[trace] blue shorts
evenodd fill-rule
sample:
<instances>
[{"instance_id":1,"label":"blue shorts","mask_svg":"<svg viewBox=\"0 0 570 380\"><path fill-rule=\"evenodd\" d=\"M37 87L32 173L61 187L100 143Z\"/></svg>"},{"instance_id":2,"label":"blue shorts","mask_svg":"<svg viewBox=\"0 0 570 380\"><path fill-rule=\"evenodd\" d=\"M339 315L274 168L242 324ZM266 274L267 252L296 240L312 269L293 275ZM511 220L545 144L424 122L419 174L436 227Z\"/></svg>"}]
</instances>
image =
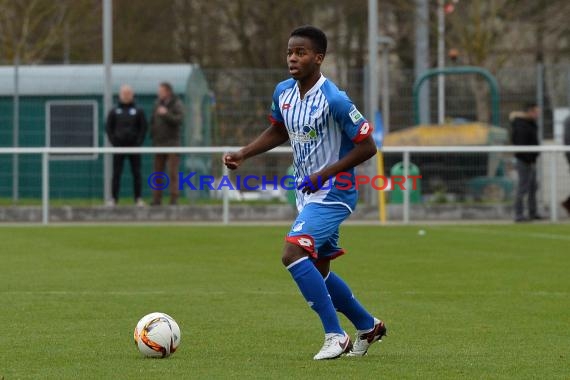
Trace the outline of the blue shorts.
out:
<instances>
[{"instance_id":1,"label":"blue shorts","mask_svg":"<svg viewBox=\"0 0 570 380\"><path fill-rule=\"evenodd\" d=\"M313 259L318 260L331 260L345 253L343 249L338 246L339 232L339 226L350 214L349 210L345 205L337 204L308 203L299 214L293 224L290 231L286 237L286 241L301 247L310 254Z\"/></svg>"}]
</instances>

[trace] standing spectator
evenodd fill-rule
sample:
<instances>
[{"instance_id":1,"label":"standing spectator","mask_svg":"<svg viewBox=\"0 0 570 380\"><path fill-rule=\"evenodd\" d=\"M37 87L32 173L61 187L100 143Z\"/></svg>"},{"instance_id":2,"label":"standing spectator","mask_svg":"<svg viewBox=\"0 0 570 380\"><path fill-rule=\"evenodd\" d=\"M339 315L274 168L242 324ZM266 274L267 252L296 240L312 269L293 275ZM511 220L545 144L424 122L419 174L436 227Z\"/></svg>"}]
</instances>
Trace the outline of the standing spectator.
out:
<instances>
[{"instance_id":1,"label":"standing spectator","mask_svg":"<svg viewBox=\"0 0 570 380\"><path fill-rule=\"evenodd\" d=\"M106 127L106 132L111 143L115 147L137 147L143 144L147 128L147 121L143 110L135 106L134 99L134 93L132 87L126 84L121 86L119 93L119 102L117 106L111 110L107 118ZM134 196L136 205L140 207L145 205L142 197L141 158L141 154L114 154L113 159L112 198L108 203L109 206L114 206L119 202L120 183L124 160L129 158L134 184Z\"/></svg>"},{"instance_id":2,"label":"standing spectator","mask_svg":"<svg viewBox=\"0 0 570 380\"><path fill-rule=\"evenodd\" d=\"M519 178L515 204L515 221L520 222L532 220L538 220L543 218L537 212L537 202L536 198L537 186L536 162L539 152L515 152L516 162L516 167ZM537 120L540 112L540 110L536 104L532 103L525 106L524 112L515 112L511 113L510 118L512 129L512 139L513 145L528 146L539 145ZM528 196L528 206L529 216L525 218L524 207L524 201Z\"/></svg>"},{"instance_id":3,"label":"standing spectator","mask_svg":"<svg viewBox=\"0 0 570 380\"><path fill-rule=\"evenodd\" d=\"M164 82L159 85L158 92L151 121L151 138L155 147L175 147L180 146L181 133L181 129L184 113L184 108L182 103L178 97L174 94L173 89L170 83ZM170 179L169 190L170 188L170 205L177 205L179 193L178 186L178 170L180 159L179 154L156 154L154 161L154 172L164 172L166 165L168 168L168 175ZM156 206L161 204L162 200L162 191L154 189L152 205Z\"/></svg>"},{"instance_id":4,"label":"standing spectator","mask_svg":"<svg viewBox=\"0 0 570 380\"><path fill-rule=\"evenodd\" d=\"M565 119L564 124L564 144L568 146L570 146L570 116L569 116ZM565 208L569 215L570 215L570 196L568 196L568 197L561 205ZM570 152L566 152L566 156L569 166L570 164Z\"/></svg>"}]
</instances>

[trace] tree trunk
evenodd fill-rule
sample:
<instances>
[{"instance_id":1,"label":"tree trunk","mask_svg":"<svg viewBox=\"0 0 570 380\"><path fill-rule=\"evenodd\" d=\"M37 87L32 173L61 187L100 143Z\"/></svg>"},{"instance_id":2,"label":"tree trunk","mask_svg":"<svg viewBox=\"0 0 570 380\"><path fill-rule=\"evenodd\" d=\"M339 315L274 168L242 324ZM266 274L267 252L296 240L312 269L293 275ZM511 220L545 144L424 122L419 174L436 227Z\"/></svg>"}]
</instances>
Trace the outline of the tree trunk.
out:
<instances>
[{"instance_id":1,"label":"tree trunk","mask_svg":"<svg viewBox=\"0 0 570 380\"><path fill-rule=\"evenodd\" d=\"M470 81L471 87L474 95L476 106L477 121L485 123L489 123L491 119L490 116L490 95L488 83L479 77L471 76Z\"/></svg>"}]
</instances>

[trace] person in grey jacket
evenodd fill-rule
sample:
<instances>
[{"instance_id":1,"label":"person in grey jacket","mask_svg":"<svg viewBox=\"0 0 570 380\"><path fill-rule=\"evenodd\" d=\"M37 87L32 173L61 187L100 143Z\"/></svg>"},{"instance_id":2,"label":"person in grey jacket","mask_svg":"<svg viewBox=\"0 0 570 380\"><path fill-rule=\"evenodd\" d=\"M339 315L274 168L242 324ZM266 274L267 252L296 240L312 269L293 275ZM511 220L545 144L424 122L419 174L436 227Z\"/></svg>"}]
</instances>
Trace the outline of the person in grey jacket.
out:
<instances>
[{"instance_id":1,"label":"person in grey jacket","mask_svg":"<svg viewBox=\"0 0 570 380\"><path fill-rule=\"evenodd\" d=\"M569 116L565 119L564 124L564 144L568 146L570 146L570 116ZM570 215L570 194L564 202L562 202L562 206L565 208L569 215ZM570 152L566 152L566 156L569 166L570 164Z\"/></svg>"},{"instance_id":2,"label":"person in grey jacket","mask_svg":"<svg viewBox=\"0 0 570 380\"><path fill-rule=\"evenodd\" d=\"M151 137L154 147L178 147L181 143L181 127L183 122L184 112L184 106L180 99L175 95L171 83L164 82L159 85L157 98L151 120ZM154 160L154 172L164 172L166 167L168 168L168 174L170 181L169 187L170 193L170 205L177 205L179 195L178 184L178 169L180 162L180 158L178 154L156 154ZM152 205L156 206L161 204L162 200L162 190L154 190ZM156 184L161 184L159 179Z\"/></svg>"}]
</instances>

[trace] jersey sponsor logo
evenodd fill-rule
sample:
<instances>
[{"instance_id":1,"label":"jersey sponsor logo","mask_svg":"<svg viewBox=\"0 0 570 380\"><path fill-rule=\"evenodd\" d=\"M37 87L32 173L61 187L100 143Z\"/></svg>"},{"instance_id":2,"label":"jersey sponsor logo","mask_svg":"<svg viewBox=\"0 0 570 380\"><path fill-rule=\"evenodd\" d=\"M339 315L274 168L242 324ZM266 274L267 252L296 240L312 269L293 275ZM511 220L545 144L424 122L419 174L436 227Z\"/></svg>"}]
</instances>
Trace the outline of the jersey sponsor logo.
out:
<instances>
[{"instance_id":1,"label":"jersey sponsor logo","mask_svg":"<svg viewBox=\"0 0 570 380\"><path fill-rule=\"evenodd\" d=\"M317 132L315 128L313 126L309 125L305 125L303 128L302 132L293 132L289 133L289 137L291 141L298 143L307 143L313 140L316 140L317 136Z\"/></svg>"},{"instance_id":2,"label":"jersey sponsor logo","mask_svg":"<svg viewBox=\"0 0 570 380\"><path fill-rule=\"evenodd\" d=\"M368 122L366 122L362 124L359 129L359 134L362 135L366 135L368 134L370 130L370 126L369 126Z\"/></svg>"},{"instance_id":3,"label":"jersey sponsor logo","mask_svg":"<svg viewBox=\"0 0 570 380\"><path fill-rule=\"evenodd\" d=\"M136 115L137 111L135 108L130 108L129 110L129 114L132 115Z\"/></svg>"},{"instance_id":4,"label":"jersey sponsor logo","mask_svg":"<svg viewBox=\"0 0 570 380\"><path fill-rule=\"evenodd\" d=\"M282 110L286 110L290 109L291 105L289 103L285 103L284 105L283 103Z\"/></svg>"},{"instance_id":5,"label":"jersey sponsor logo","mask_svg":"<svg viewBox=\"0 0 570 380\"><path fill-rule=\"evenodd\" d=\"M349 116L352 122L355 124L363 118L362 114L360 113L356 107L356 106L353 105L349 113Z\"/></svg>"},{"instance_id":6,"label":"jersey sponsor logo","mask_svg":"<svg viewBox=\"0 0 570 380\"><path fill-rule=\"evenodd\" d=\"M301 221L299 222L293 227L292 231L294 232L298 232L302 230L303 226L305 223L305 221Z\"/></svg>"}]
</instances>

